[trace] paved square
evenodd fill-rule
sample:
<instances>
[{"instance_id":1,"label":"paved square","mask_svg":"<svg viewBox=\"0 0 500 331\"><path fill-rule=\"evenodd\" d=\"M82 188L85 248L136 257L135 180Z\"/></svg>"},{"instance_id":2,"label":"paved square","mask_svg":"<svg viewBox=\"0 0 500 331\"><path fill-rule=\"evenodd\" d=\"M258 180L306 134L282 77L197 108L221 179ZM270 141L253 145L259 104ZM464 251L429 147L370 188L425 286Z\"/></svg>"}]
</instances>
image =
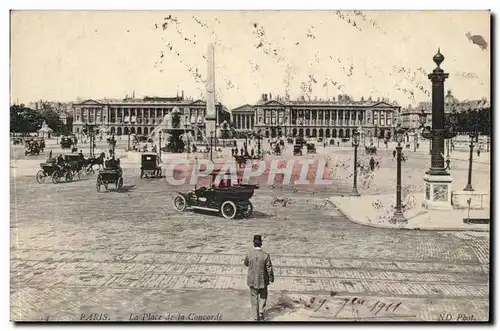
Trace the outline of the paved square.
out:
<instances>
[{"instance_id":1,"label":"paved square","mask_svg":"<svg viewBox=\"0 0 500 331\"><path fill-rule=\"evenodd\" d=\"M350 222L325 200L326 195L265 189L257 190L252 201L255 207L254 215L251 219L227 220L215 214L194 212L177 213L172 207L173 189L163 180L141 180L136 169L129 167L124 170L125 189L121 192L96 193L94 175L77 181L55 185L51 183L37 184L33 175L26 176L20 171L11 180L11 318L15 320L72 320L89 319L129 320L138 314L146 319L163 318L220 318L227 320L251 320L249 295L243 258L254 234L263 234L265 249L271 254L277 281L271 286L269 315L271 320L322 320L326 319L389 320L437 320L450 313L455 320L459 316L473 316L477 320L488 320L489 233L414 231L401 231L366 227ZM337 184L327 195L349 192L350 180L344 179ZM378 302L395 307L399 303L396 311L385 310L375 315L370 307ZM275 199L285 197L291 201L285 208ZM362 297L365 303L354 305L349 299ZM321 307L314 306L311 301L325 301Z\"/></svg>"}]
</instances>

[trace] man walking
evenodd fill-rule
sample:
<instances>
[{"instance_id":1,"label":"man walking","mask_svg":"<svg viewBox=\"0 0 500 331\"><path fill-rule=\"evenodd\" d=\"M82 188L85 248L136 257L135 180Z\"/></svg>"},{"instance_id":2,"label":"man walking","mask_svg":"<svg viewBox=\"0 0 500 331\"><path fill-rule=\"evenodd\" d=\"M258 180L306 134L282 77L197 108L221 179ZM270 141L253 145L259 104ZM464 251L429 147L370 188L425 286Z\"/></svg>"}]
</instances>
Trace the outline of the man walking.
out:
<instances>
[{"instance_id":1,"label":"man walking","mask_svg":"<svg viewBox=\"0 0 500 331\"><path fill-rule=\"evenodd\" d=\"M274 275L270 255L262 250L262 237L259 235L254 235L253 242L254 248L248 252L245 258L244 263L248 268L247 284L250 288L252 312L255 314L254 320L260 321L264 320L264 313L268 294L268 290L267 288L269 284L274 282Z\"/></svg>"}]
</instances>

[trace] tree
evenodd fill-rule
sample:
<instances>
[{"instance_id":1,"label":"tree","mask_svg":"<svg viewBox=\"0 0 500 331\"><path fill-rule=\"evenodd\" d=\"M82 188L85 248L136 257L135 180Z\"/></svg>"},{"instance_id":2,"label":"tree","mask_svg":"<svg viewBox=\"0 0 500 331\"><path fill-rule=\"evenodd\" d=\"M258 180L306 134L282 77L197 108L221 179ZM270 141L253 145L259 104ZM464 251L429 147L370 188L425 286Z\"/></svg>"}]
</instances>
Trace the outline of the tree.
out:
<instances>
[{"instance_id":1,"label":"tree","mask_svg":"<svg viewBox=\"0 0 500 331\"><path fill-rule=\"evenodd\" d=\"M54 110L50 109L46 109L42 111L42 116L44 119L46 123L54 132L55 133L60 134L64 132L64 124L61 120L59 116Z\"/></svg>"},{"instance_id":2,"label":"tree","mask_svg":"<svg viewBox=\"0 0 500 331\"><path fill-rule=\"evenodd\" d=\"M26 133L35 132L42 126L44 120L42 114L36 111L21 104L22 105L14 105L10 107L10 132Z\"/></svg>"},{"instance_id":3,"label":"tree","mask_svg":"<svg viewBox=\"0 0 500 331\"><path fill-rule=\"evenodd\" d=\"M172 112L172 129L166 130L169 135L167 146L167 150L174 153L180 153L184 152L185 145L183 140L181 136L183 134L183 130L180 129L180 112Z\"/></svg>"}]
</instances>

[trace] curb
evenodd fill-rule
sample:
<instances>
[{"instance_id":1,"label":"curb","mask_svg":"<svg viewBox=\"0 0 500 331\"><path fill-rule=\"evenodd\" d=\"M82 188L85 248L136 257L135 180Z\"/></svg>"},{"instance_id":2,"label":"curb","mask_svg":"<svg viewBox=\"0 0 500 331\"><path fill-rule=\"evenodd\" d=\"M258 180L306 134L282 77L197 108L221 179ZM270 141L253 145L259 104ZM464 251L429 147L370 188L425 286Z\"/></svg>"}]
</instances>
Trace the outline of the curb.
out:
<instances>
[{"instance_id":1,"label":"curb","mask_svg":"<svg viewBox=\"0 0 500 331\"><path fill-rule=\"evenodd\" d=\"M486 232L491 232L485 229L471 228L454 228L450 227L436 228L421 227L399 226L392 226L384 225L369 223L365 223L357 220L348 215L341 207L332 201L331 202L330 198L325 199L330 203L336 208L350 221L357 224L370 227L387 229L406 230L410 230L433 231L463 231Z\"/></svg>"}]
</instances>

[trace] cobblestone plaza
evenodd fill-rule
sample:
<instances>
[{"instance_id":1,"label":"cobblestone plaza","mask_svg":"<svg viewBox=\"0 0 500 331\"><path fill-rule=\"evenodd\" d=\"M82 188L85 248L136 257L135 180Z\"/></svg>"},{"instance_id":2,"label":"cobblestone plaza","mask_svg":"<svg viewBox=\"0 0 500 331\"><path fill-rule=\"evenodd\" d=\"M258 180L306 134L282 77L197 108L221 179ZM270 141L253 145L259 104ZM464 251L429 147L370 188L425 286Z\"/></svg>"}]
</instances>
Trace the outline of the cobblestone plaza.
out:
<instances>
[{"instance_id":1,"label":"cobblestone plaza","mask_svg":"<svg viewBox=\"0 0 500 331\"><path fill-rule=\"evenodd\" d=\"M139 179L138 164L124 163L124 187L122 191L95 192L95 176L84 176L81 180L58 184L47 183L40 185L35 180L36 166L43 161L21 157L13 146L11 168L11 317L15 320L76 320L87 319L130 320L139 315L149 319L171 316L219 316L223 320L252 320L243 258L255 233L263 234L265 250L271 254L277 280L270 286L269 320L417 320L462 319L487 320L489 303L489 232L411 231L375 228L352 223L325 199L329 196L343 195L351 191L352 178L340 178L324 192L279 191L265 186L251 198L256 209L250 219L227 220L215 214L196 212L177 213L171 205L175 191L165 183L165 179ZM372 185L360 193L386 193L395 189L389 176L393 166L389 149L381 152L381 166ZM382 311L379 315L355 305L342 307L343 303L353 297L362 298L367 305L378 302L397 305L397 311ZM405 166L415 177L428 161L428 154L423 151L411 154ZM489 165L477 163L478 181L489 177ZM467 168L467 161L455 160L454 165L457 173ZM348 162L352 151L335 151ZM321 307L310 306L315 299L328 301ZM290 200L286 207L276 202L285 198Z\"/></svg>"}]
</instances>

